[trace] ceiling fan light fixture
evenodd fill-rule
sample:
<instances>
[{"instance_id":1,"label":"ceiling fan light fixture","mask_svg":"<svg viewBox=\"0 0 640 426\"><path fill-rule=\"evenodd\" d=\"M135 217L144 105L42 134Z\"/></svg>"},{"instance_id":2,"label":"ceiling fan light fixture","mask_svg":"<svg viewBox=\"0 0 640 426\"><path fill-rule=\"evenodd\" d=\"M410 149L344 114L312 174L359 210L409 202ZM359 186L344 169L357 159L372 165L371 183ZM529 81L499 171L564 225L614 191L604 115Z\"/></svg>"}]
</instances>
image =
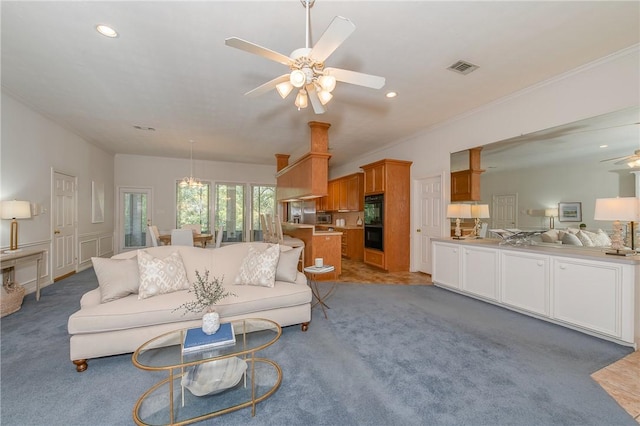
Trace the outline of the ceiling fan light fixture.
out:
<instances>
[{"instance_id":1,"label":"ceiling fan light fixture","mask_svg":"<svg viewBox=\"0 0 640 426\"><path fill-rule=\"evenodd\" d=\"M321 91L318 91L318 97L322 105L325 105L332 99L333 95L327 91L323 90L319 90Z\"/></svg>"},{"instance_id":2,"label":"ceiling fan light fixture","mask_svg":"<svg viewBox=\"0 0 640 426\"><path fill-rule=\"evenodd\" d=\"M290 74L290 82L294 87L299 88L303 87L306 83L307 78L306 77L305 73L301 70L293 70Z\"/></svg>"},{"instance_id":3,"label":"ceiling fan light fixture","mask_svg":"<svg viewBox=\"0 0 640 426\"><path fill-rule=\"evenodd\" d=\"M308 99L306 91L304 89L300 90L296 97L295 104L295 105L299 110L307 107L308 105Z\"/></svg>"},{"instance_id":4,"label":"ceiling fan light fixture","mask_svg":"<svg viewBox=\"0 0 640 426\"><path fill-rule=\"evenodd\" d=\"M276 90L283 100L284 99L290 94L293 89L293 85L289 82L286 81L277 85L276 86Z\"/></svg>"},{"instance_id":5,"label":"ceiling fan light fixture","mask_svg":"<svg viewBox=\"0 0 640 426\"><path fill-rule=\"evenodd\" d=\"M336 85L336 78L330 75L324 75L320 77L319 77L318 81L323 90L327 92L331 92L335 89Z\"/></svg>"}]
</instances>

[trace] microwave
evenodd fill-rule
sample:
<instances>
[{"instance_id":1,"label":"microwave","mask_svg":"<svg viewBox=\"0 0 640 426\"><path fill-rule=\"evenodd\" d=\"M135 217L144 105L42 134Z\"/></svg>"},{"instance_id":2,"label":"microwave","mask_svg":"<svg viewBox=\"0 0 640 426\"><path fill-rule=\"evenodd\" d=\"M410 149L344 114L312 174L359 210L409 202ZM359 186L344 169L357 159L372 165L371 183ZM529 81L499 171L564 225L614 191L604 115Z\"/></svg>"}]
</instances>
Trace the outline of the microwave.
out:
<instances>
[{"instance_id":1,"label":"microwave","mask_svg":"<svg viewBox=\"0 0 640 426\"><path fill-rule=\"evenodd\" d=\"M316 216L316 224L332 224L332 218L331 214L327 213L317 213Z\"/></svg>"}]
</instances>

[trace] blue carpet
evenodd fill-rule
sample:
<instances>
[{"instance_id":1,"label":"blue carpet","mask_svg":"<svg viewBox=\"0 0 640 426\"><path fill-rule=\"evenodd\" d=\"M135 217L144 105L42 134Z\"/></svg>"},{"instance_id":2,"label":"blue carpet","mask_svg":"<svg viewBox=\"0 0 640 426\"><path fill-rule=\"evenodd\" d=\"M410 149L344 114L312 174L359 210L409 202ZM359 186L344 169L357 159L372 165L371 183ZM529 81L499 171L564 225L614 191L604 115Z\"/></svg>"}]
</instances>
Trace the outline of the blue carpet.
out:
<instances>
[{"instance_id":1,"label":"blue carpet","mask_svg":"<svg viewBox=\"0 0 640 426\"><path fill-rule=\"evenodd\" d=\"M284 328L281 340L261 353L281 364L284 379L278 392L258 405L255 418L247 408L201 424L249 425L628 425L638 424L590 378L590 374L630 353L630 349L431 286L339 284L336 292L329 300L328 320L315 307L309 331L303 334L298 326ZM21 310L1 320L1 425L132 425L132 409L140 394L167 375L139 370L132 365L130 354L90 360L88 371L78 374L69 359L69 339L66 327L68 316L79 308L80 295L98 285L92 268L44 288L40 302L36 302L33 293L27 296Z\"/></svg>"}]
</instances>

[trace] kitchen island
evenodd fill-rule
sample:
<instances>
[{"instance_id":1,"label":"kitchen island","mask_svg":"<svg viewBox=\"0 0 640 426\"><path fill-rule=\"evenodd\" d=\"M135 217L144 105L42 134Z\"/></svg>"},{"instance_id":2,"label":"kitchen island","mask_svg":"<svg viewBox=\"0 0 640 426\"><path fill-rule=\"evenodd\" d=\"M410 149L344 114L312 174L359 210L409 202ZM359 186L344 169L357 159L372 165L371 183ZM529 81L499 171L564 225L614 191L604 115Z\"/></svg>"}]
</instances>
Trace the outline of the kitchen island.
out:
<instances>
[{"instance_id":1,"label":"kitchen island","mask_svg":"<svg viewBox=\"0 0 640 426\"><path fill-rule=\"evenodd\" d=\"M333 273L324 274L318 277L319 280L329 280L336 279L341 273L341 254L342 232L334 231L324 231L316 230L314 225L310 224L296 224L285 222L282 223L283 234L300 239L305 243L305 252L304 266L313 266L315 258L323 258L324 264L334 266L335 269Z\"/></svg>"}]
</instances>

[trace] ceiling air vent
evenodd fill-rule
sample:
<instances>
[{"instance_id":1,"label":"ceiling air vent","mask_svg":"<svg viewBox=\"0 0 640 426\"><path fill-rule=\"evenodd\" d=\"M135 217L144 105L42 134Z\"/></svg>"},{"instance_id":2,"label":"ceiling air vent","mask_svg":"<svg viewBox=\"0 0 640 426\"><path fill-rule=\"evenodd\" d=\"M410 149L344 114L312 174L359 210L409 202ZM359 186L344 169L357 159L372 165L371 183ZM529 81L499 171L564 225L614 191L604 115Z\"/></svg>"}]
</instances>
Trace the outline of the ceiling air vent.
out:
<instances>
[{"instance_id":1,"label":"ceiling air vent","mask_svg":"<svg viewBox=\"0 0 640 426\"><path fill-rule=\"evenodd\" d=\"M447 68L448 69L455 72L465 75L470 73L475 70L479 68L479 66L470 63L465 61L460 60L458 61Z\"/></svg>"}]
</instances>

